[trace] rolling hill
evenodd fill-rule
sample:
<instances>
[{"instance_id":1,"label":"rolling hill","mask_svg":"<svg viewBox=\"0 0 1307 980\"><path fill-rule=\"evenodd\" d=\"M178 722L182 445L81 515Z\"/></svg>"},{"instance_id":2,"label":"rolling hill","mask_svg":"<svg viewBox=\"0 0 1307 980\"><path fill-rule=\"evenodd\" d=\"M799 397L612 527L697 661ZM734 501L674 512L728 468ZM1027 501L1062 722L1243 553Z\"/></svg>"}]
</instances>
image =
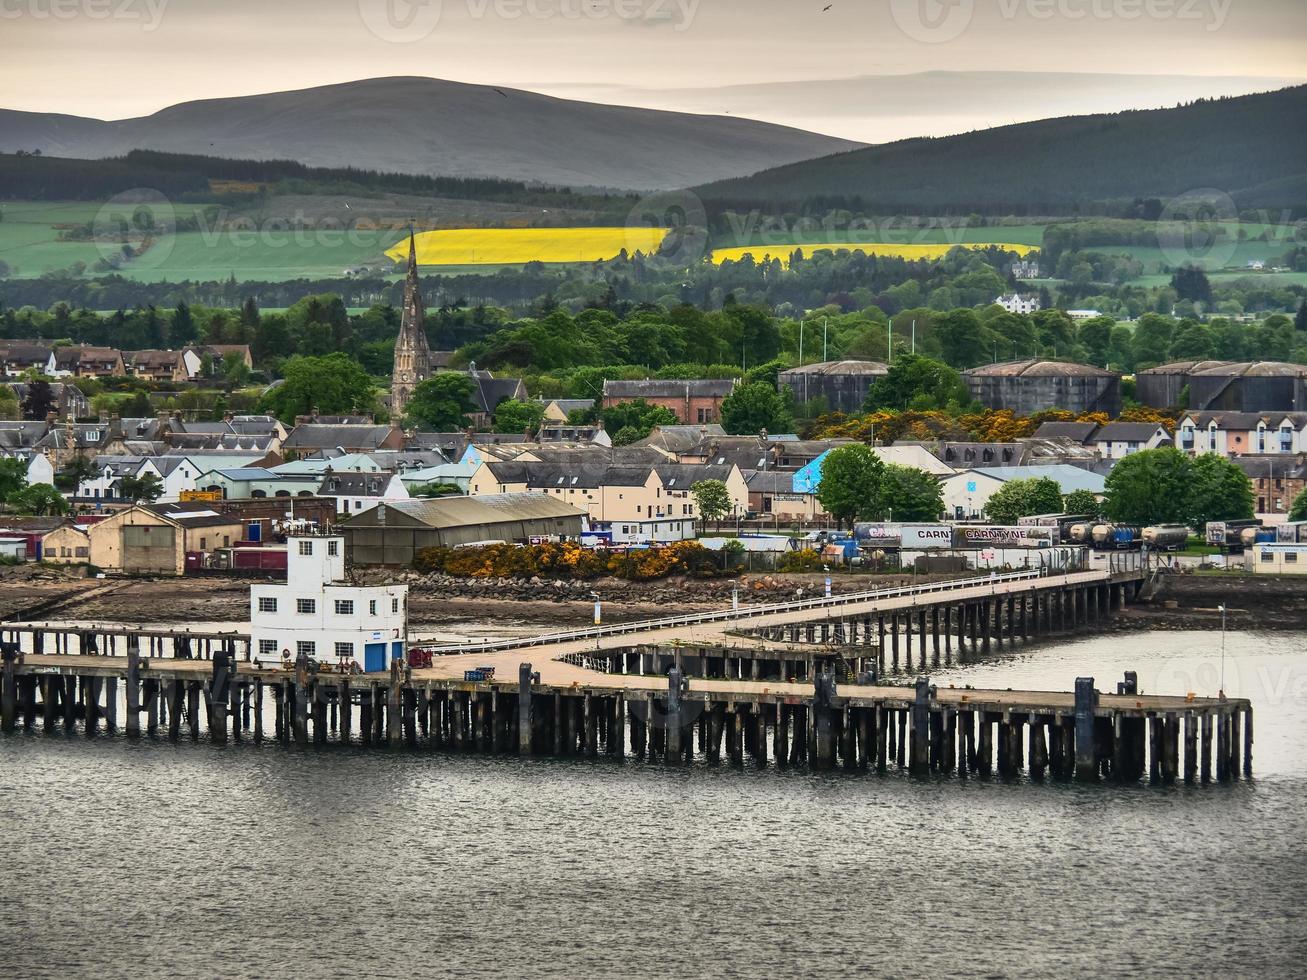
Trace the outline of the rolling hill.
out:
<instances>
[{"instance_id":1,"label":"rolling hill","mask_svg":"<svg viewBox=\"0 0 1307 980\"><path fill-rule=\"evenodd\" d=\"M913 139L857 149L709 184L695 189L711 208L778 208L821 202L834 207L843 201L884 212L975 211L994 213L1065 213L1081 206L1140 198L1168 198L1211 187L1230 195L1239 207L1307 208L1307 85L1268 93L1199 102L1176 108L1057 118L932 139Z\"/></svg>"},{"instance_id":2,"label":"rolling hill","mask_svg":"<svg viewBox=\"0 0 1307 980\"><path fill-rule=\"evenodd\" d=\"M118 156L137 148L245 159L288 159L319 167L353 167L390 172L513 179L554 185L649 190L683 187L746 174L859 146L853 142L753 120L592 104L521 91L417 77L390 77L365 80L294 91L183 103L142 118L107 121L64 115L0 110L0 152L40 150L43 154L84 159Z\"/></svg>"}]
</instances>

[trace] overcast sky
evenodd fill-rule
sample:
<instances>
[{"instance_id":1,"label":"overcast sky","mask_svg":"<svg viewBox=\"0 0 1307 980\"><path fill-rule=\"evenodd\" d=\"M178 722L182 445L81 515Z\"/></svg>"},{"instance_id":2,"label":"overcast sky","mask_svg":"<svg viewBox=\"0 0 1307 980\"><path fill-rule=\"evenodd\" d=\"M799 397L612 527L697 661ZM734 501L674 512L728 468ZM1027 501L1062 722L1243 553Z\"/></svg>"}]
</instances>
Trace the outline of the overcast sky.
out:
<instances>
[{"instance_id":1,"label":"overcast sky","mask_svg":"<svg viewBox=\"0 0 1307 980\"><path fill-rule=\"evenodd\" d=\"M382 75L418 75L523 88L573 98L699 112L730 112L875 143L914 134L933 135L1063 113L1171 104L1191 97L1256 91L1307 79L1307 0L546 0L108 0L0 0L0 103L2 107L110 118L144 115L180 101L290 89ZM962 73L907 79L922 72Z\"/></svg>"}]
</instances>

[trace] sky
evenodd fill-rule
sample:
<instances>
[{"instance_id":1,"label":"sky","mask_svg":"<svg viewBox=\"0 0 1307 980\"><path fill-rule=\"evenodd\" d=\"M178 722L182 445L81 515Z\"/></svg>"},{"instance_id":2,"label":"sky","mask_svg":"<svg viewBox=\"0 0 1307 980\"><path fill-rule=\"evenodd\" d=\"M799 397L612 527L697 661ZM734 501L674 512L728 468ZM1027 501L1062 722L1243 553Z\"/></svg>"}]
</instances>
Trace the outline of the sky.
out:
<instances>
[{"instance_id":1,"label":"sky","mask_svg":"<svg viewBox=\"0 0 1307 980\"><path fill-rule=\"evenodd\" d=\"M532 90L562 97L703 113L732 113L869 142L948 133L1067 113L1172 105L1192 98L1267 90L1307 79L1307 0L160 0L0 0L0 107L114 119L148 114L181 101L301 88L381 75L418 75Z\"/></svg>"}]
</instances>

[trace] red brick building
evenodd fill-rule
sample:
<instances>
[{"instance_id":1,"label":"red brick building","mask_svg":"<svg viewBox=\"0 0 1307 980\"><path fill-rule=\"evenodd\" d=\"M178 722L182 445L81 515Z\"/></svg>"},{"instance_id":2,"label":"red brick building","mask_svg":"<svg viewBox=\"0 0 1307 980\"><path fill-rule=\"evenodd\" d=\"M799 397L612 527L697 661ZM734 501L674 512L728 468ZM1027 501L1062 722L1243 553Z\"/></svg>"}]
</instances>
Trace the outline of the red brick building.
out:
<instances>
[{"instance_id":1,"label":"red brick building","mask_svg":"<svg viewBox=\"0 0 1307 980\"><path fill-rule=\"evenodd\" d=\"M719 422L721 403L735 388L735 379L681 380L646 379L642 380L606 380L603 387L601 407L607 408L620 403L639 400L671 410L683 424L706 424Z\"/></svg>"}]
</instances>

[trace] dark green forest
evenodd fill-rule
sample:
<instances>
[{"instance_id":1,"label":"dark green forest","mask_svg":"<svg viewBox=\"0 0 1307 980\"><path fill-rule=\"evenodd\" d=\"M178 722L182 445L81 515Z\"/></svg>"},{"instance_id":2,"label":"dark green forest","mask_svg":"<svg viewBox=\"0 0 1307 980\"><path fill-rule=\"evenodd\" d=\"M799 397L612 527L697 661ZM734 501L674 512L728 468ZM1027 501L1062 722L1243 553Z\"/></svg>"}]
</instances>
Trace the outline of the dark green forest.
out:
<instances>
[{"instance_id":1,"label":"dark green forest","mask_svg":"<svg viewBox=\"0 0 1307 980\"><path fill-rule=\"evenodd\" d=\"M1073 212L1144 218L1139 200L1172 198L1202 188L1216 188L1230 196L1238 208L1287 208L1307 214L1307 85L1270 93L1197 102L1176 108L1051 119L979 131L951 137L912 139L851 151L715 183L696 189L710 211L793 210L806 214L841 208L859 212L1061 214Z\"/></svg>"}]
</instances>

